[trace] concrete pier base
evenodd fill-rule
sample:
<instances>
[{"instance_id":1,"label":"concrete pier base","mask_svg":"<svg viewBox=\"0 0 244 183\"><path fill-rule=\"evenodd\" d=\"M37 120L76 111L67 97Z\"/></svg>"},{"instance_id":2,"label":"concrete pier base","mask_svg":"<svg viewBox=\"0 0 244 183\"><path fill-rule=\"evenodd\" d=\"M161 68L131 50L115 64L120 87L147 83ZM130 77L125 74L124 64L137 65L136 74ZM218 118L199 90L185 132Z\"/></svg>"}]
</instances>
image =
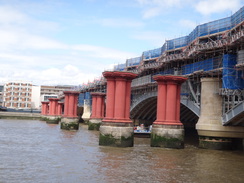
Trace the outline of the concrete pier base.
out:
<instances>
[{"instance_id":1,"label":"concrete pier base","mask_svg":"<svg viewBox=\"0 0 244 183\"><path fill-rule=\"evenodd\" d=\"M119 122L113 123L104 123L104 121L100 127L100 130L99 145L105 146L124 147L132 147L134 143L134 135L133 124L131 123L117 123Z\"/></svg>"},{"instance_id":2,"label":"concrete pier base","mask_svg":"<svg viewBox=\"0 0 244 183\"><path fill-rule=\"evenodd\" d=\"M88 123L88 130L95 130L99 131L100 126L101 126L102 121L101 117L100 119L90 119Z\"/></svg>"},{"instance_id":3,"label":"concrete pier base","mask_svg":"<svg viewBox=\"0 0 244 183\"><path fill-rule=\"evenodd\" d=\"M49 116L47 115L44 120L47 122L45 123L52 124L58 124L61 120L61 116Z\"/></svg>"},{"instance_id":4,"label":"concrete pier base","mask_svg":"<svg viewBox=\"0 0 244 183\"><path fill-rule=\"evenodd\" d=\"M184 148L184 129L183 125L157 125L153 124L152 128L151 137L151 147L156 147L171 148L180 149Z\"/></svg>"},{"instance_id":5,"label":"concrete pier base","mask_svg":"<svg viewBox=\"0 0 244 183\"><path fill-rule=\"evenodd\" d=\"M79 125L78 118L67 117L63 117L61 120L61 124L60 128L66 130L77 130L79 129Z\"/></svg>"},{"instance_id":6,"label":"concrete pier base","mask_svg":"<svg viewBox=\"0 0 244 183\"><path fill-rule=\"evenodd\" d=\"M227 138L213 137L200 136L199 139L199 147L207 149L220 150L231 150L232 148L232 140L231 138Z\"/></svg>"}]
</instances>

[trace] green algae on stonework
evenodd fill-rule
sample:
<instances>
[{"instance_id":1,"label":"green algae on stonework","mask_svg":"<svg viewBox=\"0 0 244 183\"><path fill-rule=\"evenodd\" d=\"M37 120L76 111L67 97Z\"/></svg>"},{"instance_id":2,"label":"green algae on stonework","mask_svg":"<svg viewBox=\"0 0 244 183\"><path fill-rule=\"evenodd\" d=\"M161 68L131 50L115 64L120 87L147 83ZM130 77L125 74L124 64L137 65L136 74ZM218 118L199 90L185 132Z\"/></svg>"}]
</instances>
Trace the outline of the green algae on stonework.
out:
<instances>
[{"instance_id":1,"label":"green algae on stonework","mask_svg":"<svg viewBox=\"0 0 244 183\"><path fill-rule=\"evenodd\" d=\"M45 119L46 123L51 124L58 124L61 120L61 118L51 119L47 118Z\"/></svg>"},{"instance_id":2,"label":"green algae on stonework","mask_svg":"<svg viewBox=\"0 0 244 183\"><path fill-rule=\"evenodd\" d=\"M79 128L79 123L75 122L65 123L66 122L61 122L61 129L66 130L78 130Z\"/></svg>"},{"instance_id":3,"label":"green algae on stonework","mask_svg":"<svg viewBox=\"0 0 244 183\"><path fill-rule=\"evenodd\" d=\"M221 150L230 150L232 147L232 143L231 139L227 138L210 137L199 137L199 147L202 148L206 149Z\"/></svg>"},{"instance_id":4,"label":"green algae on stonework","mask_svg":"<svg viewBox=\"0 0 244 183\"><path fill-rule=\"evenodd\" d=\"M101 125L101 123L94 123L88 122L88 130L95 130L99 131L99 129Z\"/></svg>"},{"instance_id":5,"label":"green algae on stonework","mask_svg":"<svg viewBox=\"0 0 244 183\"><path fill-rule=\"evenodd\" d=\"M155 134L151 134L151 147L160 147L171 148L180 149L184 148L183 137L184 136L177 138L171 138L167 137L159 136Z\"/></svg>"},{"instance_id":6,"label":"green algae on stonework","mask_svg":"<svg viewBox=\"0 0 244 183\"><path fill-rule=\"evenodd\" d=\"M108 134L104 135L100 134L99 141L99 145L107 146L122 147L132 147L133 145L133 140L134 140L133 136L131 136L127 138L123 136L122 135L120 139L118 139L114 137L110 134Z\"/></svg>"}]
</instances>

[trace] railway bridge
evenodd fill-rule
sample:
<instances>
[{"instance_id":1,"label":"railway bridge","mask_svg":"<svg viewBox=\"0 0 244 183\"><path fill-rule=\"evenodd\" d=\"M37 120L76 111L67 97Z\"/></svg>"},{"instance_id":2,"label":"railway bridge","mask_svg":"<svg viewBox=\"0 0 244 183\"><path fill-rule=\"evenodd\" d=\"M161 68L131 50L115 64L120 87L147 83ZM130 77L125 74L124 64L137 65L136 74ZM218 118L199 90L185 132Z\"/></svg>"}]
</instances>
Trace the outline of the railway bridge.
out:
<instances>
[{"instance_id":1,"label":"railway bridge","mask_svg":"<svg viewBox=\"0 0 244 183\"><path fill-rule=\"evenodd\" d=\"M133 146L133 126L142 124L146 126L152 126L151 137L151 146L175 148L184 148L184 136L189 128L196 130L199 138L199 146L204 148L217 149L231 149L234 145L244 147L244 50L244 7L229 17L199 25L187 36L165 41L162 47L152 50L144 51L141 56L135 58L127 59L125 63L116 65L112 71L104 71L102 77L84 85L78 91L80 92L79 101L80 105L84 107L83 120L89 120L89 129L100 129L99 145L124 146Z\"/></svg>"}]
</instances>

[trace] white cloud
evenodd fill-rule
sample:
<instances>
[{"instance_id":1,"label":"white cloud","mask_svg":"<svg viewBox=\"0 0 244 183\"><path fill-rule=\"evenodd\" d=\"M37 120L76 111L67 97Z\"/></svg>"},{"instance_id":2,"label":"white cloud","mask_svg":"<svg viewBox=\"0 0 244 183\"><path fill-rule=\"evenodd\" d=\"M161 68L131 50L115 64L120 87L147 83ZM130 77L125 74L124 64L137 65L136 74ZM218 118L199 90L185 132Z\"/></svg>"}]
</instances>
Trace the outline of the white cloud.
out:
<instances>
[{"instance_id":1,"label":"white cloud","mask_svg":"<svg viewBox=\"0 0 244 183\"><path fill-rule=\"evenodd\" d=\"M3 24L1 23L8 24L15 23L22 24L26 22L27 20L28 22L28 17L24 14L8 6L0 6L0 13L1 11L0 18L0 23Z\"/></svg>"},{"instance_id":2,"label":"white cloud","mask_svg":"<svg viewBox=\"0 0 244 183\"><path fill-rule=\"evenodd\" d=\"M219 13L228 10L233 12L237 10L241 7L241 0L207 0L200 0L195 6L196 10L202 14L205 15L209 15L213 13Z\"/></svg>"},{"instance_id":3,"label":"white cloud","mask_svg":"<svg viewBox=\"0 0 244 183\"><path fill-rule=\"evenodd\" d=\"M136 1L143 9L143 18L147 18L146 19L154 17L164 13L170 8L175 8L181 6L181 5L183 2L183 0L136 0Z\"/></svg>"},{"instance_id":4,"label":"white cloud","mask_svg":"<svg viewBox=\"0 0 244 183\"><path fill-rule=\"evenodd\" d=\"M95 58L99 58L114 59L119 61L121 60L125 61L126 58L131 56L132 58L134 55L134 54L127 52L125 52L117 50L110 48L102 47L91 45L86 45L82 44L84 45L76 45L72 47L72 49L80 51L85 52L86 56L90 55L88 56Z\"/></svg>"}]
</instances>

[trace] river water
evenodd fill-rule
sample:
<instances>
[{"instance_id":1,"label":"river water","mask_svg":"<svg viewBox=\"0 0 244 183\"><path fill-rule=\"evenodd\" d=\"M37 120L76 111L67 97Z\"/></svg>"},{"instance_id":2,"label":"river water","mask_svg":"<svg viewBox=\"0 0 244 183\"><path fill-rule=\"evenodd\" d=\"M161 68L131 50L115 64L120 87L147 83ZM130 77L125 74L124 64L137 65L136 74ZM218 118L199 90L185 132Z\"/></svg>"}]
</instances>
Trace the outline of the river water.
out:
<instances>
[{"instance_id":1,"label":"river water","mask_svg":"<svg viewBox=\"0 0 244 183\"><path fill-rule=\"evenodd\" d=\"M230 183L244 183L244 153L240 151L220 151L200 149L190 145L186 145L185 149L178 150L174 149L154 148L150 147L150 138L135 138L134 147L124 148L104 147L98 145L99 132L93 131L88 131L86 125L80 125L79 131L65 131L60 129L59 125L51 125L41 121L31 120L27 121L23 120L4 120L0 119L0 183L98 183L115 183L119 182L152 183L160 182L165 183Z\"/></svg>"}]
</instances>

